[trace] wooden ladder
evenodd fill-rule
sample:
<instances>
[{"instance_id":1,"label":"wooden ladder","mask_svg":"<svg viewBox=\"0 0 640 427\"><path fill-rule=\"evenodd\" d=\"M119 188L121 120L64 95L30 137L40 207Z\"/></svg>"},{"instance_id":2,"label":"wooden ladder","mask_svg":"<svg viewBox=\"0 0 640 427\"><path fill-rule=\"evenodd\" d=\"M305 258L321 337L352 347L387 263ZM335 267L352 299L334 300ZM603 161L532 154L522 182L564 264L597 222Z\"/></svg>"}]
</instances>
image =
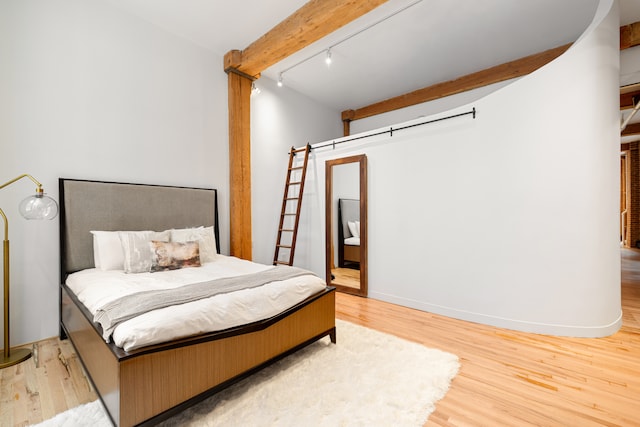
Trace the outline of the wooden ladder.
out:
<instances>
[{"instance_id":1,"label":"wooden ladder","mask_svg":"<svg viewBox=\"0 0 640 427\"><path fill-rule=\"evenodd\" d=\"M297 149L291 148L282 206L275 250L273 265L293 265L299 220L300 216L304 186L309 155L311 151L311 147L308 143L306 147ZM304 158L301 165L296 161L296 154L304 151ZM288 250L288 260L280 260L280 250L285 249L285 258ZM295 207L295 211L291 210Z\"/></svg>"}]
</instances>

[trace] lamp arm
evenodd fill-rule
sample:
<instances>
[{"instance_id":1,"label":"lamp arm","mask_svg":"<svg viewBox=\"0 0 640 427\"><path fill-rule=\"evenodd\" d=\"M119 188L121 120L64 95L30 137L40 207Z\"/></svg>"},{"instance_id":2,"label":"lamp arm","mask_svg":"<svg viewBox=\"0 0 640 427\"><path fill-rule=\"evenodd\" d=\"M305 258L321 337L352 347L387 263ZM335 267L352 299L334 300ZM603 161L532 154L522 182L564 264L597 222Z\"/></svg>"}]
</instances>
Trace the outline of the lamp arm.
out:
<instances>
[{"instance_id":1,"label":"lamp arm","mask_svg":"<svg viewBox=\"0 0 640 427\"><path fill-rule=\"evenodd\" d=\"M8 186L21 179L26 177L30 179L31 181L37 185L37 187L36 192L41 193L42 193L42 184L32 176L28 174L23 174L19 176L1 185L0 184L0 189L1 189Z\"/></svg>"},{"instance_id":2,"label":"lamp arm","mask_svg":"<svg viewBox=\"0 0 640 427\"><path fill-rule=\"evenodd\" d=\"M10 351L10 342L9 335L10 331L9 300L9 251L8 228L8 221L5 212L0 207L0 216L2 216L4 223L3 259L4 307L4 351L2 359L0 359L0 369L17 364L31 357L31 351L27 349L18 349L12 355ZM44 199L44 192L41 183L32 176L28 174L22 174L13 179L8 181L0 186L0 190L23 178L28 178L37 186L34 198L40 204ZM44 207L48 212L41 217L51 219L57 214L57 205L54 200L46 197L52 201L55 210L52 210L52 205L46 202ZM34 208L36 216L26 216L24 212L30 213L31 206L23 212L23 204L20 205L21 214L28 219L39 219L37 213L38 207ZM24 200L31 203L31 197ZM50 212L54 215L49 216Z\"/></svg>"},{"instance_id":3,"label":"lamp arm","mask_svg":"<svg viewBox=\"0 0 640 427\"><path fill-rule=\"evenodd\" d=\"M37 186L36 191L36 195L42 195L43 193L42 185L39 181L29 174L22 174L15 178L8 181L0 186L0 190L24 178L29 178ZM4 240L8 240L8 221L6 216L0 207L0 214L4 221Z\"/></svg>"},{"instance_id":4,"label":"lamp arm","mask_svg":"<svg viewBox=\"0 0 640 427\"><path fill-rule=\"evenodd\" d=\"M6 215L0 207L0 214L3 218L4 222L4 238L2 247L3 259L3 279L4 299L3 310L4 332L4 347L2 363L0 366L5 367L5 362L10 360L10 342L9 337L10 331L9 324L10 320L9 315L9 251L8 228L8 223Z\"/></svg>"},{"instance_id":5,"label":"lamp arm","mask_svg":"<svg viewBox=\"0 0 640 427\"><path fill-rule=\"evenodd\" d=\"M0 217L1 215L4 221L4 241L7 241L8 239L8 221L6 216L3 210L0 207Z\"/></svg>"},{"instance_id":6,"label":"lamp arm","mask_svg":"<svg viewBox=\"0 0 640 427\"><path fill-rule=\"evenodd\" d=\"M23 178L28 178L37 185L36 192L38 194L43 194L42 184L32 176L28 174L22 174L15 178L8 181L0 186L0 190L18 181ZM4 221L4 240L8 240L8 221L6 216L0 207L0 216L2 216Z\"/></svg>"}]
</instances>

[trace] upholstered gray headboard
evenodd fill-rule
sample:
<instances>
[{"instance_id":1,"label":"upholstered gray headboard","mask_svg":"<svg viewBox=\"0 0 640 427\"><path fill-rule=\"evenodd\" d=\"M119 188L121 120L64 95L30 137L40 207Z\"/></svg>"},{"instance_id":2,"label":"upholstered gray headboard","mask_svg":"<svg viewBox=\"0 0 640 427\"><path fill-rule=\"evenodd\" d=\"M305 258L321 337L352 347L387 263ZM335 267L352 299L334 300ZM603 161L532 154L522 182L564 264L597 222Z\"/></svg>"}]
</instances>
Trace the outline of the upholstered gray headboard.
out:
<instances>
[{"instance_id":1,"label":"upholstered gray headboard","mask_svg":"<svg viewBox=\"0 0 640 427\"><path fill-rule=\"evenodd\" d=\"M94 267L92 230L116 231L163 230L174 228L185 228L197 226L214 226L217 248L220 252L217 206L217 191L213 189L191 188L167 186L67 179L59 178L60 223L61 276L63 280L68 273Z\"/></svg>"},{"instance_id":2,"label":"upholstered gray headboard","mask_svg":"<svg viewBox=\"0 0 640 427\"><path fill-rule=\"evenodd\" d=\"M348 226L348 222L351 221L352 222L360 220L360 201L355 199L339 199L339 220L341 221L342 231L342 237L350 237L351 235Z\"/></svg>"}]
</instances>

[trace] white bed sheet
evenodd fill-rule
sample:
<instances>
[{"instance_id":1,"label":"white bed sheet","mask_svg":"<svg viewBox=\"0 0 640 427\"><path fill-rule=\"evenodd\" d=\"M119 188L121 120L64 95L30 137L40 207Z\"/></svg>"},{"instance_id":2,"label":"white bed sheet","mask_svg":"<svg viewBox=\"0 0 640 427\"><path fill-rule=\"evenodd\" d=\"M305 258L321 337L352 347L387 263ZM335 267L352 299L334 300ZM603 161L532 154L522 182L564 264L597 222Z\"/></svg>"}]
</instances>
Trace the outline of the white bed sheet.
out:
<instances>
[{"instance_id":1,"label":"white bed sheet","mask_svg":"<svg viewBox=\"0 0 640 427\"><path fill-rule=\"evenodd\" d=\"M359 237L355 237L351 236L353 237L345 238L344 241L345 245L354 246L359 246L360 244L360 239Z\"/></svg>"},{"instance_id":2,"label":"white bed sheet","mask_svg":"<svg viewBox=\"0 0 640 427\"><path fill-rule=\"evenodd\" d=\"M112 338L116 345L128 351L145 346L164 342L201 333L217 331L269 318L281 312L325 288L325 281L314 275L305 275L291 279L273 282L254 288L218 295L189 303L167 307L143 314L118 325L114 331ZM66 283L78 298L92 314L109 302L121 296L153 289L167 289L218 278L232 277L264 271L273 267L218 254L214 262L204 264L200 267L151 273L127 274L120 270L103 271L96 269L88 269L69 275Z\"/></svg>"}]
</instances>

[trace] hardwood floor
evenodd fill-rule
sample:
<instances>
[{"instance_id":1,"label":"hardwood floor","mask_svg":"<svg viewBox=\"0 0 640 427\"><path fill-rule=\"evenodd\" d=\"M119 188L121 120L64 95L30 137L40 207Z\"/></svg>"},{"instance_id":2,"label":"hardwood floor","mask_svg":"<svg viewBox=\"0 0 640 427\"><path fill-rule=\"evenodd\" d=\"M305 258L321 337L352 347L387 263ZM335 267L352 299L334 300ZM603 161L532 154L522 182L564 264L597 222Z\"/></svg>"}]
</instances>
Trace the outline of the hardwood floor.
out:
<instances>
[{"instance_id":1,"label":"hardwood floor","mask_svg":"<svg viewBox=\"0 0 640 427\"><path fill-rule=\"evenodd\" d=\"M622 250L622 290L623 328L611 337L592 339L563 338L516 332L448 318L370 299L344 294L337 294L336 317L456 354L460 357L461 368L448 393L437 405L426 426L640 426L640 251ZM51 339L36 343L37 357L13 367L0 370L0 426L25 426L51 417L67 409L96 398L69 343Z\"/></svg>"},{"instance_id":2,"label":"hardwood floor","mask_svg":"<svg viewBox=\"0 0 640 427\"><path fill-rule=\"evenodd\" d=\"M353 288L356 289L360 289L360 271L355 269L347 268L336 268L332 269L332 273L336 279L332 279L332 283Z\"/></svg>"},{"instance_id":3,"label":"hardwood floor","mask_svg":"<svg viewBox=\"0 0 640 427\"><path fill-rule=\"evenodd\" d=\"M56 337L38 342L33 345L34 353L33 357L22 363L0 370L0 426L4 427L15 426L28 426L50 418L73 407L95 400L97 396L94 392L69 341L60 341Z\"/></svg>"},{"instance_id":4,"label":"hardwood floor","mask_svg":"<svg viewBox=\"0 0 640 427\"><path fill-rule=\"evenodd\" d=\"M456 354L460 357L461 368L448 393L436 406L436 411L429 417L428 426L640 426L640 252L633 250L622 250L622 303L624 316L622 329L610 337L594 339L556 337L524 333L475 324L396 306L391 304L340 294L337 299L337 317L346 320Z\"/></svg>"}]
</instances>

